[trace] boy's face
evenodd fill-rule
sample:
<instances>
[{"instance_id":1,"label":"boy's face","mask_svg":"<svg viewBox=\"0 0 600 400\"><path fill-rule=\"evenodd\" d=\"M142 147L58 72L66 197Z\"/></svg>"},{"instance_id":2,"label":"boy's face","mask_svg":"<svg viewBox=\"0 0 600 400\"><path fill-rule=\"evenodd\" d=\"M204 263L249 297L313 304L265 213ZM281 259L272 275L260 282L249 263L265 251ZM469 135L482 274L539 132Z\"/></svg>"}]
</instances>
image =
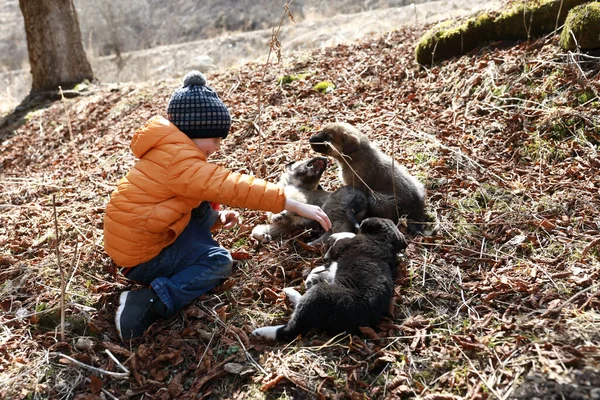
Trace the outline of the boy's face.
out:
<instances>
[{"instance_id":1,"label":"boy's face","mask_svg":"<svg viewBox=\"0 0 600 400\"><path fill-rule=\"evenodd\" d=\"M196 146L205 153L207 157L221 149L221 142L222 138L218 137L216 138L196 138L192 139Z\"/></svg>"}]
</instances>

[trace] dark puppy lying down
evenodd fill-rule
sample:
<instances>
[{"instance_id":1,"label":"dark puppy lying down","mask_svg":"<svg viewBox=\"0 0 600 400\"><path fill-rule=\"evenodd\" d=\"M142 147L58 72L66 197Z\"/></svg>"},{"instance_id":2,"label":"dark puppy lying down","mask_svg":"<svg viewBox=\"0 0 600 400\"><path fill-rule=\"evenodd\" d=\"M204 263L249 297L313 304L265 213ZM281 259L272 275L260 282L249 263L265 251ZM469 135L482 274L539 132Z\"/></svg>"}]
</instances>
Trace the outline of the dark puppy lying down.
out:
<instances>
[{"instance_id":1,"label":"dark puppy lying down","mask_svg":"<svg viewBox=\"0 0 600 400\"><path fill-rule=\"evenodd\" d=\"M358 234L344 233L334 235L329 239L335 241L328 253L331 262L327 268L321 267L315 268L307 280L308 291L302 296L294 288L285 288L285 292L295 309L289 322L284 325L262 327L253 331L253 335L265 338L289 341L315 327L330 334L336 334L341 332L358 333L358 326L375 326L383 315L387 315L393 292L393 280L395 273L398 253L407 246L404 238L392 221L380 218L368 218L362 222Z\"/></svg>"}]
</instances>

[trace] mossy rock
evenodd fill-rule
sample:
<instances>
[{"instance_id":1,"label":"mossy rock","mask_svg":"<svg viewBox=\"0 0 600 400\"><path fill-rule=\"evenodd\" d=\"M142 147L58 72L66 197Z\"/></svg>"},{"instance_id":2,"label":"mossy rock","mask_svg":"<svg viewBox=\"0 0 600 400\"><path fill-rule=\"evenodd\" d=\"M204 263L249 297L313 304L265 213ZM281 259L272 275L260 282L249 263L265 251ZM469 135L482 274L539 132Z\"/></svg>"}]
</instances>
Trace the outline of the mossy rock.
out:
<instances>
[{"instance_id":1,"label":"mossy rock","mask_svg":"<svg viewBox=\"0 0 600 400\"><path fill-rule=\"evenodd\" d=\"M579 48L585 50L600 49L600 2L592 2L574 8L570 10L566 19L560 38L560 44L563 49L570 50L575 50L579 45Z\"/></svg>"},{"instance_id":2,"label":"mossy rock","mask_svg":"<svg viewBox=\"0 0 600 400\"><path fill-rule=\"evenodd\" d=\"M491 12L483 12L463 20L441 22L425 33L416 47L416 60L419 64L430 65L437 61L465 54L480 45L488 41L507 40L524 40L534 37L538 37L553 31L565 21L568 11L577 6L589 2L589 0L536 0L538 1L518 2L505 9Z\"/></svg>"}]
</instances>

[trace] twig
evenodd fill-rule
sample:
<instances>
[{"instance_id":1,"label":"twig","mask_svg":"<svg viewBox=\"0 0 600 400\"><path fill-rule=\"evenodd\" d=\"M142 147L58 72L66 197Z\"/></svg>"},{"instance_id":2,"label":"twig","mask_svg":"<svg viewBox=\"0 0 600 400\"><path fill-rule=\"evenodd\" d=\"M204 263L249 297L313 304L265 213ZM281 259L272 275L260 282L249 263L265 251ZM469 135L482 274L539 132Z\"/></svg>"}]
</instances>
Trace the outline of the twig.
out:
<instances>
[{"instance_id":1,"label":"twig","mask_svg":"<svg viewBox=\"0 0 600 400\"><path fill-rule=\"evenodd\" d=\"M76 365L83 368L105 375L110 376L114 378L121 379L128 379L130 375L130 372L124 373L120 373L108 371L95 367L89 365L79 361L69 356L65 355L61 353L50 353L50 356L55 356L64 358Z\"/></svg>"},{"instance_id":2,"label":"twig","mask_svg":"<svg viewBox=\"0 0 600 400\"><path fill-rule=\"evenodd\" d=\"M2 321L2 324L7 324L16 321L23 320L30 317L48 313L59 309L59 305L55 307L49 308L42 311L38 311L22 315L22 316L15 317L11 319L5 320ZM98 311L95 308L71 302L66 304L70 306L78 307L85 311Z\"/></svg>"},{"instance_id":3,"label":"twig","mask_svg":"<svg viewBox=\"0 0 600 400\"><path fill-rule=\"evenodd\" d=\"M11 319L1 321L4 326L5 325L10 323L14 321L24 320L26 318L43 314L51 312L59 308L59 306L46 309L41 311L37 311L32 313L25 314L21 316L15 317Z\"/></svg>"},{"instance_id":4,"label":"twig","mask_svg":"<svg viewBox=\"0 0 600 400\"><path fill-rule=\"evenodd\" d=\"M558 29L558 26L560 18L560 14L562 10L563 4L563 0L561 0L558 11L555 26L554 33L555 35Z\"/></svg>"},{"instance_id":5,"label":"twig","mask_svg":"<svg viewBox=\"0 0 600 400\"><path fill-rule=\"evenodd\" d=\"M281 58L281 45L277 37L279 35L281 28L286 16L289 16L293 20L289 7L293 0L288 0L284 5L285 9L280 22L277 28L273 30L271 39L269 42L269 50L266 61L263 67L261 82L264 82L267 70L270 63L271 54L275 49L279 61ZM254 126L257 130L259 134L259 145L260 161L258 165L262 166L264 163L263 138L261 124L262 126L262 95L261 84L259 84L257 91L257 101L258 111L256 119L257 123L254 123ZM257 176L261 177L260 167L257 172Z\"/></svg>"},{"instance_id":6,"label":"twig","mask_svg":"<svg viewBox=\"0 0 600 400\"><path fill-rule=\"evenodd\" d=\"M395 181L396 183L395 176L395 160L393 156L395 152L395 142L393 134L392 136L392 151L391 155L392 163L392 184L394 199L394 204L398 204ZM397 220L400 221L401 217L397 206L395 206ZM391 121L389 122L393 122L397 115L395 114Z\"/></svg>"},{"instance_id":7,"label":"twig","mask_svg":"<svg viewBox=\"0 0 600 400\"><path fill-rule=\"evenodd\" d=\"M533 24L532 21L534 12L533 8L530 15L529 27L527 24L526 16L527 12L527 0L524 0L523 15L523 22L527 35L527 40L529 43L531 36L531 28Z\"/></svg>"},{"instance_id":8,"label":"twig","mask_svg":"<svg viewBox=\"0 0 600 400\"><path fill-rule=\"evenodd\" d=\"M480 379L481 381L492 394L496 396L499 400L503 400L503 397L496 391L492 385L489 385L487 381L483 375L479 371L475 366L471 360L460 347L460 346L452 336L450 336L454 342L456 347L460 352L467 360L473 370Z\"/></svg>"},{"instance_id":9,"label":"twig","mask_svg":"<svg viewBox=\"0 0 600 400\"><path fill-rule=\"evenodd\" d=\"M199 367L203 360L209 348L216 333L214 330L205 349L203 353L198 362L197 367Z\"/></svg>"},{"instance_id":10,"label":"twig","mask_svg":"<svg viewBox=\"0 0 600 400\"><path fill-rule=\"evenodd\" d=\"M549 308L543 313L542 313L541 317L554 316L561 312L564 307L572 303L576 298L585 293L598 289L599 285L592 285L587 288L580 291L572 296L564 302L559 306L553 308Z\"/></svg>"},{"instance_id":11,"label":"twig","mask_svg":"<svg viewBox=\"0 0 600 400\"><path fill-rule=\"evenodd\" d=\"M56 236L56 242L55 246L57 259L57 263L59 268L60 276L60 282L61 290L60 303L61 321L60 326L61 336L61 340L65 342L65 333L64 329L65 323L65 279L64 272L61 261L60 256L59 246L60 242L60 238L57 219L56 205L55 200L55 196L53 193L52 200L54 217L54 221Z\"/></svg>"},{"instance_id":12,"label":"twig","mask_svg":"<svg viewBox=\"0 0 600 400\"><path fill-rule=\"evenodd\" d=\"M105 351L112 360L116 363L119 368L125 372L125 373L130 374L130 371L124 366L121 363L108 349L105 349Z\"/></svg>"}]
</instances>

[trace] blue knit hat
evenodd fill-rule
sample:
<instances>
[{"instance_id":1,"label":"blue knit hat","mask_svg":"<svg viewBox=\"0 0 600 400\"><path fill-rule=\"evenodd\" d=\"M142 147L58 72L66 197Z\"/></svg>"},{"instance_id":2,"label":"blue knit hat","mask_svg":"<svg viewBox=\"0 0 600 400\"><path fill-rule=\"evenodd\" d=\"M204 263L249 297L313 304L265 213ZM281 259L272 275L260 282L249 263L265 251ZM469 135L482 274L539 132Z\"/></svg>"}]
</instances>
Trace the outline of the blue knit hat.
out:
<instances>
[{"instance_id":1,"label":"blue knit hat","mask_svg":"<svg viewBox=\"0 0 600 400\"><path fill-rule=\"evenodd\" d=\"M228 135L231 124L231 119L229 111L213 89L206 85L206 80L202 73L194 70L190 72L185 76L182 87L176 90L173 94L168 104L167 115L168 119L181 131L191 138L212 138L219 137L224 138Z\"/></svg>"}]
</instances>

